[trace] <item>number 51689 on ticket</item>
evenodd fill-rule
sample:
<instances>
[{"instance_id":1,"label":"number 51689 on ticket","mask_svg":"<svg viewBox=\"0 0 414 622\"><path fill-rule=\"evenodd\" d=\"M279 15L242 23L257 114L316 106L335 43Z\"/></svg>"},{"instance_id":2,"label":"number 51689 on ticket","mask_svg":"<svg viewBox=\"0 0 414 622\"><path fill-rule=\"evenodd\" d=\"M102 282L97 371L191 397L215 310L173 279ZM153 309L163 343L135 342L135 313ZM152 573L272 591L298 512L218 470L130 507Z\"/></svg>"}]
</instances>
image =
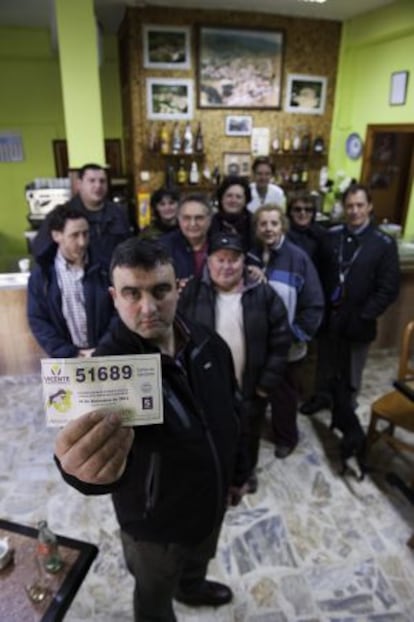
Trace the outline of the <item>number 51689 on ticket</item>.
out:
<instances>
[{"instance_id":1,"label":"number 51689 on ticket","mask_svg":"<svg viewBox=\"0 0 414 622\"><path fill-rule=\"evenodd\" d=\"M163 413L161 365L160 353L149 355L132 355L104 357L48 359L42 359L41 364L42 382L47 426L62 426L74 419L91 411L120 412L125 426L134 426L163 423Z\"/></svg>"}]
</instances>

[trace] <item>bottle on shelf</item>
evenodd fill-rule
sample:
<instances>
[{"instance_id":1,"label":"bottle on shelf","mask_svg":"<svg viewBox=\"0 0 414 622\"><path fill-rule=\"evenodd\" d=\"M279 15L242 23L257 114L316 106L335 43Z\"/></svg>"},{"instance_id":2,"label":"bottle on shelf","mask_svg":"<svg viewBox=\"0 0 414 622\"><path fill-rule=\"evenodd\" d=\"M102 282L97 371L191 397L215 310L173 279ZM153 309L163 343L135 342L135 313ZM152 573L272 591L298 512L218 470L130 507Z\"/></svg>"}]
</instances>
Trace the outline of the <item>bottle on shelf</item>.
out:
<instances>
[{"instance_id":1,"label":"bottle on shelf","mask_svg":"<svg viewBox=\"0 0 414 622\"><path fill-rule=\"evenodd\" d=\"M177 172L176 179L177 177L177 182L179 185L183 185L187 183L188 176L185 167L183 158L182 160L181 158Z\"/></svg>"},{"instance_id":2,"label":"bottle on shelf","mask_svg":"<svg viewBox=\"0 0 414 622\"><path fill-rule=\"evenodd\" d=\"M200 154L204 152L204 139L202 131L201 122L198 122L197 130L194 145L194 150L196 153L200 153Z\"/></svg>"},{"instance_id":3,"label":"bottle on shelf","mask_svg":"<svg viewBox=\"0 0 414 622\"><path fill-rule=\"evenodd\" d=\"M173 131L172 144L172 153L175 154L179 154L181 151L181 136L179 124L178 122L175 122Z\"/></svg>"},{"instance_id":4,"label":"bottle on shelf","mask_svg":"<svg viewBox=\"0 0 414 622\"><path fill-rule=\"evenodd\" d=\"M168 154L170 150L170 135L167 126L165 122L163 122L161 126L160 133L160 153L164 155Z\"/></svg>"},{"instance_id":5,"label":"bottle on shelf","mask_svg":"<svg viewBox=\"0 0 414 622\"><path fill-rule=\"evenodd\" d=\"M308 183L309 177L309 172L306 163L304 163L302 168L300 176L300 179L301 183L306 184Z\"/></svg>"},{"instance_id":6,"label":"bottle on shelf","mask_svg":"<svg viewBox=\"0 0 414 622\"><path fill-rule=\"evenodd\" d=\"M176 175L173 164L168 164L166 168L165 177L165 187L169 189L173 188L175 187L176 179Z\"/></svg>"},{"instance_id":7,"label":"bottle on shelf","mask_svg":"<svg viewBox=\"0 0 414 622\"><path fill-rule=\"evenodd\" d=\"M292 184L297 185L300 181L300 175L299 168L297 164L294 164L292 167L290 174L290 180Z\"/></svg>"},{"instance_id":8,"label":"bottle on shelf","mask_svg":"<svg viewBox=\"0 0 414 622\"><path fill-rule=\"evenodd\" d=\"M215 165L213 169L211 177L214 184L214 185L219 186L221 179L220 171L218 165Z\"/></svg>"},{"instance_id":9,"label":"bottle on shelf","mask_svg":"<svg viewBox=\"0 0 414 622\"><path fill-rule=\"evenodd\" d=\"M189 176L189 182L191 185L195 185L199 183L200 179L199 169L198 168L197 163L194 159L191 164Z\"/></svg>"},{"instance_id":10,"label":"bottle on shelf","mask_svg":"<svg viewBox=\"0 0 414 622\"><path fill-rule=\"evenodd\" d=\"M185 154L192 154L193 152L193 136L191 126L189 122L187 122L185 127L183 145L183 150Z\"/></svg>"},{"instance_id":11,"label":"bottle on shelf","mask_svg":"<svg viewBox=\"0 0 414 622\"><path fill-rule=\"evenodd\" d=\"M37 553L38 558L43 568L50 573L56 573L63 567L63 562L59 552L58 544L56 535L49 528L46 520L41 520L38 524Z\"/></svg>"},{"instance_id":12,"label":"bottle on shelf","mask_svg":"<svg viewBox=\"0 0 414 622\"><path fill-rule=\"evenodd\" d=\"M302 135L301 144L301 148L302 153L306 154L310 152L311 146L311 135L309 131L308 130Z\"/></svg>"},{"instance_id":13,"label":"bottle on shelf","mask_svg":"<svg viewBox=\"0 0 414 622\"><path fill-rule=\"evenodd\" d=\"M283 152L288 153L291 151L291 136L290 129L288 128L284 131L283 144Z\"/></svg>"},{"instance_id":14,"label":"bottle on shelf","mask_svg":"<svg viewBox=\"0 0 414 622\"><path fill-rule=\"evenodd\" d=\"M295 152L299 152L301 147L301 139L299 131L298 127L297 129L296 127L293 134L292 143L292 150Z\"/></svg>"},{"instance_id":15,"label":"bottle on shelf","mask_svg":"<svg viewBox=\"0 0 414 622\"><path fill-rule=\"evenodd\" d=\"M148 142L148 148L150 152L154 152L158 151L157 129L156 123L152 123L150 127Z\"/></svg>"},{"instance_id":16,"label":"bottle on shelf","mask_svg":"<svg viewBox=\"0 0 414 622\"><path fill-rule=\"evenodd\" d=\"M137 211L136 218L138 227L140 230L148 226L151 222L150 193L150 189L149 185L150 175L149 171L140 171L140 181L137 193L137 202L136 207Z\"/></svg>"},{"instance_id":17,"label":"bottle on shelf","mask_svg":"<svg viewBox=\"0 0 414 622\"><path fill-rule=\"evenodd\" d=\"M281 150L281 143L279 133L280 132L276 131L275 136L272 143L272 148L274 153L279 153Z\"/></svg>"}]
</instances>

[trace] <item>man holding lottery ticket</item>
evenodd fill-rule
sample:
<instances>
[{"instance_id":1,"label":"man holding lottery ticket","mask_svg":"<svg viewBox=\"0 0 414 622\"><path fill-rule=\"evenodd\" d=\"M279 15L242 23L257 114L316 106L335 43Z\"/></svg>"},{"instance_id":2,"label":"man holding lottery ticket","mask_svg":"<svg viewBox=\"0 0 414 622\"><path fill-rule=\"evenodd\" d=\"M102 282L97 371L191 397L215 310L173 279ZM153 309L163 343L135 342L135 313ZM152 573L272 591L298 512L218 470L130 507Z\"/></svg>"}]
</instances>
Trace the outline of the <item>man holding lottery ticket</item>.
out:
<instances>
[{"instance_id":1,"label":"man holding lottery ticket","mask_svg":"<svg viewBox=\"0 0 414 622\"><path fill-rule=\"evenodd\" d=\"M227 503L237 504L245 490L249 469L241 431L242 427L239 415L239 399L230 350L222 339L211 330L183 319L176 311L178 296L175 272L169 255L160 243L130 238L115 249L111 264L111 293L119 318L94 351L96 356L127 355L161 352L164 420L162 424L130 428L121 426L119 413L92 412L68 423L58 435L55 448L56 460L65 480L84 494L100 494L111 493L119 523L126 562L135 579L134 605L135 621L174 622L176 618L173 607L173 598L191 606L209 605L214 606L226 605L232 598L232 592L227 586L206 579L207 566L214 553Z\"/></svg>"}]
</instances>

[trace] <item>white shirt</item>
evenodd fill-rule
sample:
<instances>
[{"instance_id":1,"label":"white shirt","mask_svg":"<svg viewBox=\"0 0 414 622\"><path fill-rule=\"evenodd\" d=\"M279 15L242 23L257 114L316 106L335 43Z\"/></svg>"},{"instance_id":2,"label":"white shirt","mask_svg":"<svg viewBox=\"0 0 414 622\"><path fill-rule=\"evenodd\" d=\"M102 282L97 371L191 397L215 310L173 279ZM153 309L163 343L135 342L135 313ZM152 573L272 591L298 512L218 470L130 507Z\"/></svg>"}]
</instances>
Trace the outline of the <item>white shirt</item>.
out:
<instances>
[{"instance_id":1,"label":"white shirt","mask_svg":"<svg viewBox=\"0 0 414 622\"><path fill-rule=\"evenodd\" d=\"M225 340L231 351L234 364L236 377L241 388L246 356L243 315L241 300L242 293L238 292L222 293L218 292L216 297L215 318L215 331Z\"/></svg>"},{"instance_id":2,"label":"white shirt","mask_svg":"<svg viewBox=\"0 0 414 622\"><path fill-rule=\"evenodd\" d=\"M260 196L257 190L257 187L255 182L250 183L250 188L252 196L252 200L248 203L247 208L250 212L254 213L261 205L270 204L275 204L285 209L286 205L286 197L282 188L275 184L268 184L266 195L264 197Z\"/></svg>"}]
</instances>

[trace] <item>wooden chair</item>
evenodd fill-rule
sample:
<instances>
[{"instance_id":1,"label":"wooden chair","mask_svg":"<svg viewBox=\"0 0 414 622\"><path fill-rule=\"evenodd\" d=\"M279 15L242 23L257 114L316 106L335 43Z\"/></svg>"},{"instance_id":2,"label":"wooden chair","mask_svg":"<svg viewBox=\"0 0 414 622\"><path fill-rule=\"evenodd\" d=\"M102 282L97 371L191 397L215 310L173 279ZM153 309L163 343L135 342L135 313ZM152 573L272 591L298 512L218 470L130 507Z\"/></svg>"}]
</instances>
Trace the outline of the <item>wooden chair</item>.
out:
<instances>
[{"instance_id":1,"label":"wooden chair","mask_svg":"<svg viewBox=\"0 0 414 622\"><path fill-rule=\"evenodd\" d=\"M367 454L374 443L381 439L397 451L408 451L414 454L414 401L396 389L385 394L372 403L370 423L367 434ZM414 363L411 358L414 348L414 321L410 321L404 331L399 363L398 380L402 381L414 378ZM401 435L397 436L395 432L398 428L413 434L412 440L407 433L402 439ZM414 548L414 533L406 544ZM414 474L411 484L414 488Z\"/></svg>"}]
</instances>

